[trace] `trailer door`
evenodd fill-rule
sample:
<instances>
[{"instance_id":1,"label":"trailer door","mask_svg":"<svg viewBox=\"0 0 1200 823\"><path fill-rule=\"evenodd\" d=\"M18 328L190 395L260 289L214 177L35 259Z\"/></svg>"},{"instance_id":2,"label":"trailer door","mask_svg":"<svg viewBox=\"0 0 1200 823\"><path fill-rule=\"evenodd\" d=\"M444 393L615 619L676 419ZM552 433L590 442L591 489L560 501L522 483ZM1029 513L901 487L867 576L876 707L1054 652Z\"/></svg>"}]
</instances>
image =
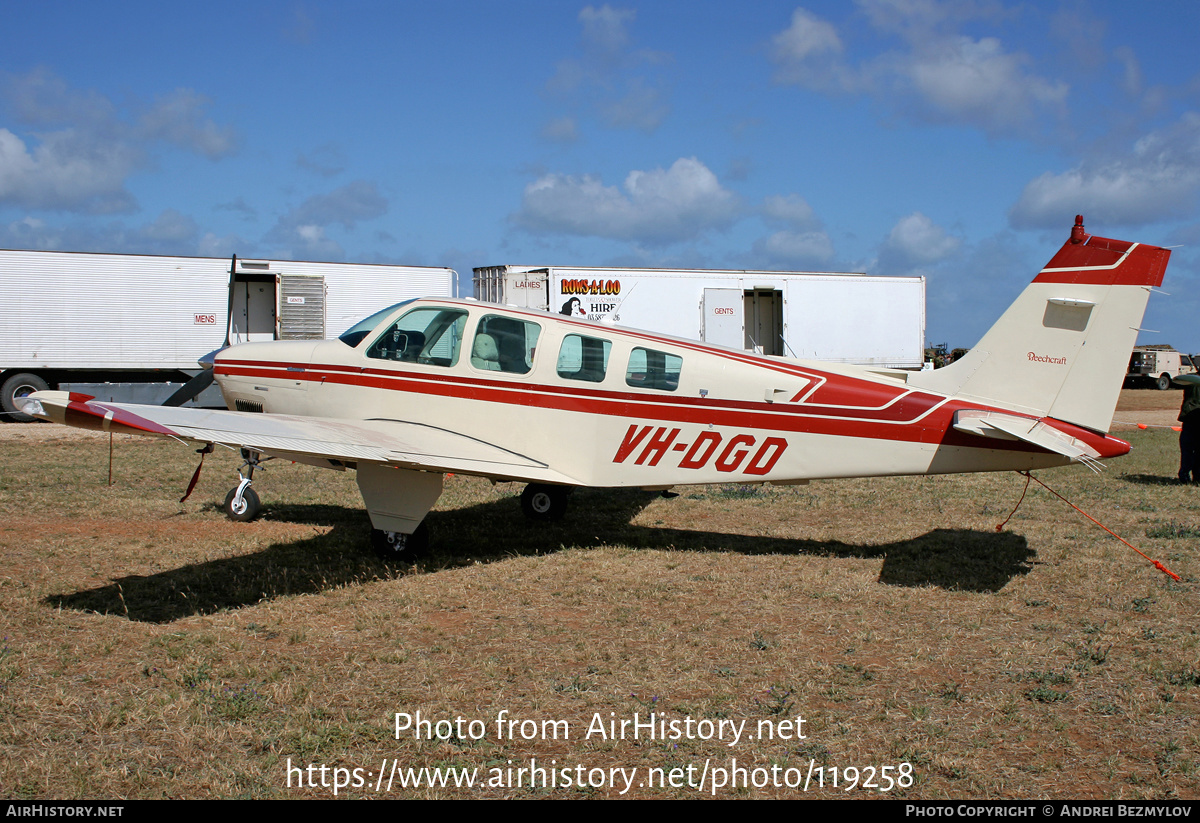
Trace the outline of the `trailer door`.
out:
<instances>
[{"instance_id":1,"label":"trailer door","mask_svg":"<svg viewBox=\"0 0 1200 823\"><path fill-rule=\"evenodd\" d=\"M716 288L704 288L701 307L701 333L703 342L735 348L742 348L744 339L744 304L742 289Z\"/></svg>"},{"instance_id":2,"label":"trailer door","mask_svg":"<svg viewBox=\"0 0 1200 823\"><path fill-rule=\"evenodd\" d=\"M745 330L744 347L761 354L780 356L784 354L783 292L770 287L755 287L744 291Z\"/></svg>"},{"instance_id":3,"label":"trailer door","mask_svg":"<svg viewBox=\"0 0 1200 823\"><path fill-rule=\"evenodd\" d=\"M549 311L549 269L542 269L520 272L510 272L505 274L505 293L503 302L508 305Z\"/></svg>"},{"instance_id":4,"label":"trailer door","mask_svg":"<svg viewBox=\"0 0 1200 823\"><path fill-rule=\"evenodd\" d=\"M326 336L325 298L326 294L325 277L321 275L297 275L279 274L279 339L289 340L300 339L324 340Z\"/></svg>"},{"instance_id":5,"label":"trailer door","mask_svg":"<svg viewBox=\"0 0 1200 823\"><path fill-rule=\"evenodd\" d=\"M267 341L276 339L276 277L270 274L239 272L233 277L229 337L230 344L246 342Z\"/></svg>"}]
</instances>

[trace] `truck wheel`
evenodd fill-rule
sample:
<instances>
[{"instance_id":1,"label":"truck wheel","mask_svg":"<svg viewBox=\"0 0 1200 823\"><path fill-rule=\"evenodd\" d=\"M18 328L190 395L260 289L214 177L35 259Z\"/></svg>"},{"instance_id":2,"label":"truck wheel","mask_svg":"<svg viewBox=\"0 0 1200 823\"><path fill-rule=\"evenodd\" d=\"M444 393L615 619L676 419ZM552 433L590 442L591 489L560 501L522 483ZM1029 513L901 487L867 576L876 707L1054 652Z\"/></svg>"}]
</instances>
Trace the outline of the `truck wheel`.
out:
<instances>
[{"instance_id":1,"label":"truck wheel","mask_svg":"<svg viewBox=\"0 0 1200 823\"><path fill-rule=\"evenodd\" d=\"M35 422L36 418L22 412L16 404L17 400L38 391L48 390L49 386L46 381L34 374L26 373L18 373L8 378L0 389L0 404L8 419L19 422Z\"/></svg>"},{"instance_id":2,"label":"truck wheel","mask_svg":"<svg viewBox=\"0 0 1200 823\"><path fill-rule=\"evenodd\" d=\"M1156 379L1155 384L1158 390L1165 391L1171 389L1171 378L1169 374L1163 373Z\"/></svg>"}]
</instances>

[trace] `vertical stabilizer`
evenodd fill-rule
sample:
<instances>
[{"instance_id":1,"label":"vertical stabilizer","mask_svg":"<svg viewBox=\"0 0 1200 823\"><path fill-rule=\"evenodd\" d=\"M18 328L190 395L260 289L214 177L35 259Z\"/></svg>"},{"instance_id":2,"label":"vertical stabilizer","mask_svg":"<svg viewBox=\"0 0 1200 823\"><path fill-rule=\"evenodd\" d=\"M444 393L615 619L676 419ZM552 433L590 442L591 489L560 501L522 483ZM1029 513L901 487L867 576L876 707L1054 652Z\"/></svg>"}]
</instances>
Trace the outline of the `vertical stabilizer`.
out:
<instances>
[{"instance_id":1,"label":"vertical stabilizer","mask_svg":"<svg viewBox=\"0 0 1200 823\"><path fill-rule=\"evenodd\" d=\"M910 384L1040 416L1048 416L1101 432L1108 431L1151 288L1161 285L1170 254L1168 249L1087 235L1080 215L1077 219L1070 238L977 345L962 360L942 369L913 375Z\"/></svg>"}]
</instances>

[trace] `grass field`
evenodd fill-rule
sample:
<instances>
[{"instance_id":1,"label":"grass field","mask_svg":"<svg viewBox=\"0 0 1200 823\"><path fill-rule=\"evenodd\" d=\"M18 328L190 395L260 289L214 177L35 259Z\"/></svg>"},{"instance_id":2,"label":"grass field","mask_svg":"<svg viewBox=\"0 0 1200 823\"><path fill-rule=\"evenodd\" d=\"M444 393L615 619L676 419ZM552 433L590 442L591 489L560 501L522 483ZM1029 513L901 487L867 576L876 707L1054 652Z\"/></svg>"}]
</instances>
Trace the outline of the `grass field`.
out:
<instances>
[{"instance_id":1,"label":"grass field","mask_svg":"<svg viewBox=\"0 0 1200 823\"><path fill-rule=\"evenodd\" d=\"M1096 476L1081 467L1039 472L1041 478L1182 577L1177 583L1035 485L1003 532L995 531L1020 497L1025 479L1015 474L818 482L800 488L696 487L671 500L643 492L577 491L566 521L535 527L522 519L515 487L455 476L430 519L434 554L415 568L388 565L365 553L369 527L352 475L272 464L255 480L267 510L258 523L232 524L218 510L238 463L230 453L211 455L191 500L177 503L198 459L179 444L118 436L110 487L107 437L69 437L48 425L0 442L0 790L5 798L329 797L335 775L350 782L338 797L610 797L648 797L795 797L796 774L808 777L808 796L936 798L1195 798L1200 796L1200 644L1197 637L1200 492L1175 485L1176 434L1163 428L1126 433L1135 450ZM650 715L694 733L673 739L604 739L594 724ZM396 766L477 769L482 787L398 787ZM417 714L440 725L395 733L395 714ZM533 786L517 768L553 768L556 787ZM375 792L380 770L393 778L392 790ZM712 788L722 769L739 783Z\"/></svg>"}]
</instances>

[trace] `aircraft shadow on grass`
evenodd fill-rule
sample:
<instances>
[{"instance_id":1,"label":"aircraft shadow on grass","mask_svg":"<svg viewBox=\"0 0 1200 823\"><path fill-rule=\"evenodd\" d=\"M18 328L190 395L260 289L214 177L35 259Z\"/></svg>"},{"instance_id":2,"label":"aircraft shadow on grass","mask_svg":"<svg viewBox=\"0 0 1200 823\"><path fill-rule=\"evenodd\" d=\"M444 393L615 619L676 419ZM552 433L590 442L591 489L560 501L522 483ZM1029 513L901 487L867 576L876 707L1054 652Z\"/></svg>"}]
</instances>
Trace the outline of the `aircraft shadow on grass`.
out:
<instances>
[{"instance_id":1,"label":"aircraft shadow on grass","mask_svg":"<svg viewBox=\"0 0 1200 823\"><path fill-rule=\"evenodd\" d=\"M570 546L585 548L612 545L684 551L847 558L883 558L880 583L914 587L929 586L962 591L993 592L1031 570L1036 554L1021 535L962 529L937 529L916 537L888 543L857 545L840 541L769 537L643 526L630 521L659 495L638 490L581 490L575 492L567 518L557 523L530 523L521 516L516 498L485 503L454 511L433 512L427 518L434 537L431 554L414 567L378 559L367 550L369 525L361 510L329 505L272 505L266 510L270 519L330 527L328 532L293 542L273 544L260 552L185 566L153 575L123 577L106 586L46 597L44 603L53 607L116 615L140 622L167 623L186 617L240 608L279 597L313 593L415 573L428 573L478 562L497 562L513 556L549 554Z\"/></svg>"}]
</instances>

